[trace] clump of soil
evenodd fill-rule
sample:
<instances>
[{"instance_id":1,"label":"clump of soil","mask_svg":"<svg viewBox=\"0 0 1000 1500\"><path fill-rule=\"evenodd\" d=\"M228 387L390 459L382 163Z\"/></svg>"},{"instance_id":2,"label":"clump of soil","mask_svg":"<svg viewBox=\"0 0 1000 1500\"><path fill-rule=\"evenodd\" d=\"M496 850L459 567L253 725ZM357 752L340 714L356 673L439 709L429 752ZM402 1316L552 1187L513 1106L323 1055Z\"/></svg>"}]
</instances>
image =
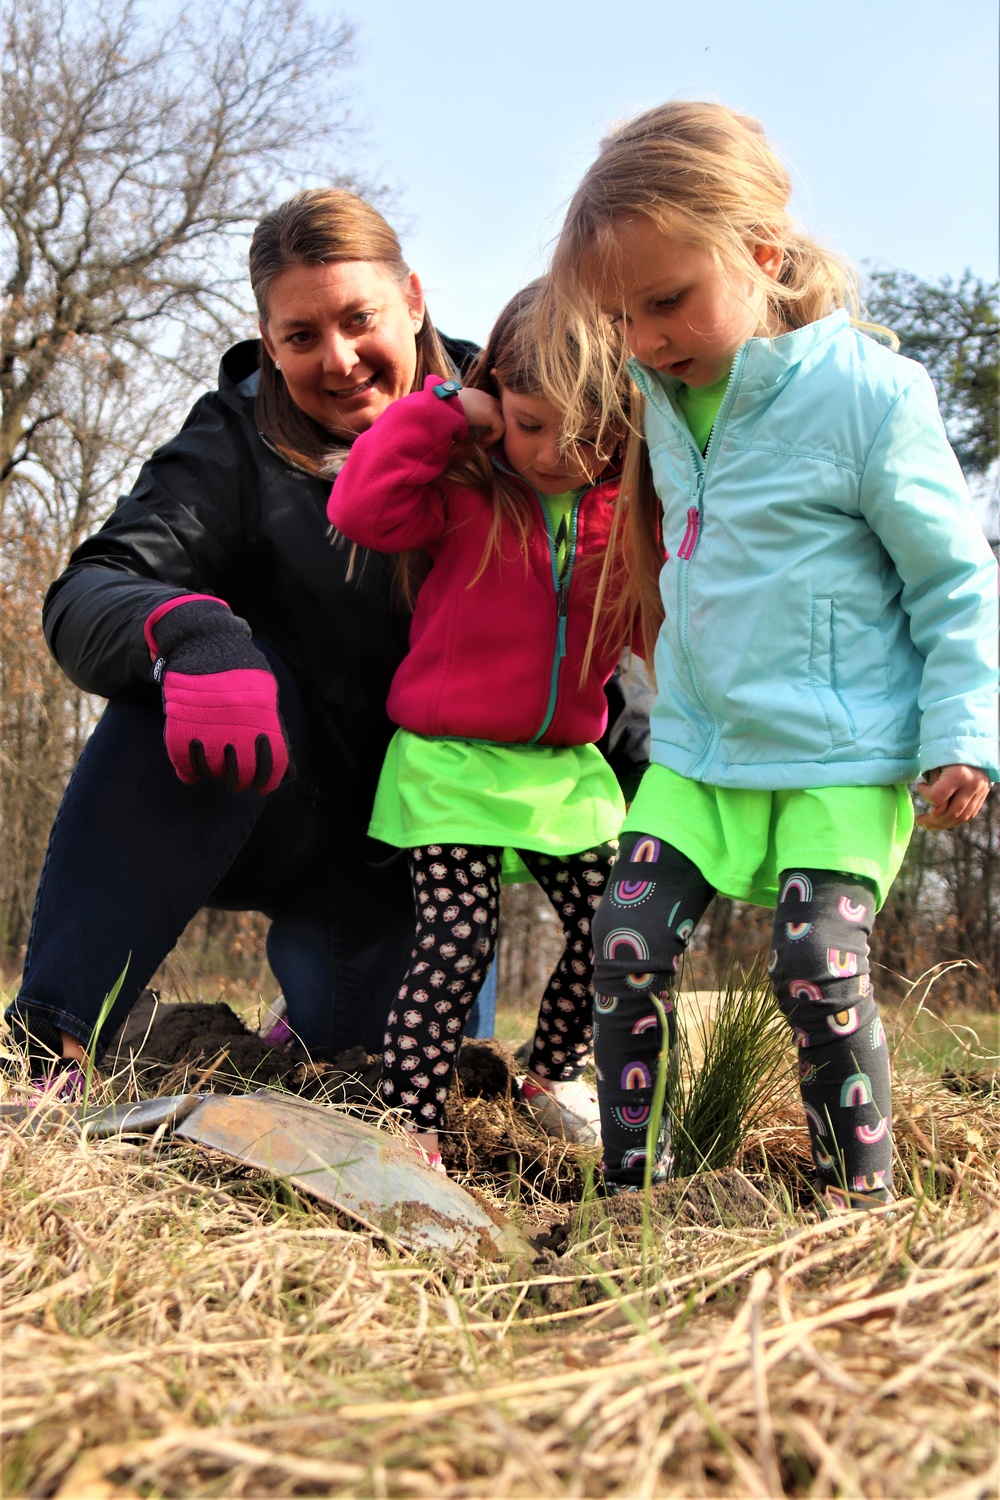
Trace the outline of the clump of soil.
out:
<instances>
[{"instance_id":1,"label":"clump of soil","mask_svg":"<svg viewBox=\"0 0 1000 1500\"><path fill-rule=\"evenodd\" d=\"M981 1072L966 1068L962 1069L946 1068L942 1074L942 1085L951 1092L966 1096L977 1096L990 1097L1000 1092L1000 1071L994 1070Z\"/></svg>"},{"instance_id":2,"label":"clump of soil","mask_svg":"<svg viewBox=\"0 0 1000 1500\"><path fill-rule=\"evenodd\" d=\"M670 1181L654 1186L651 1193L651 1217L654 1222L666 1218L682 1225L712 1227L762 1227L775 1221L779 1213L765 1178L758 1182L738 1169L732 1168ZM617 1195L606 1200L607 1216L620 1229L640 1228L643 1221L643 1193L637 1191Z\"/></svg>"},{"instance_id":3,"label":"clump of soil","mask_svg":"<svg viewBox=\"0 0 1000 1500\"><path fill-rule=\"evenodd\" d=\"M515 1060L512 1048L493 1039L476 1039L468 1038L463 1041L458 1058L457 1071L463 1092L467 1097L504 1100L510 1096L515 1073Z\"/></svg>"},{"instance_id":4,"label":"clump of soil","mask_svg":"<svg viewBox=\"0 0 1000 1500\"><path fill-rule=\"evenodd\" d=\"M173 1078L180 1087L190 1087L197 1075L212 1067L209 1086L218 1092L240 1092L250 1087L277 1086L306 1097L343 1105L370 1106L376 1096L382 1060L359 1046L341 1052L329 1063L314 1063L296 1042L273 1049L225 1003L158 1003L152 992L146 990L107 1049L103 1066L110 1073L132 1056L136 1072L146 1088L160 1090ZM461 1048L457 1068L461 1094L468 1098L507 1099L511 1089L513 1058L510 1049L495 1041L467 1039Z\"/></svg>"},{"instance_id":5,"label":"clump of soil","mask_svg":"<svg viewBox=\"0 0 1000 1500\"><path fill-rule=\"evenodd\" d=\"M136 1070L146 1086L155 1085L172 1072L185 1068L191 1073L202 1071L220 1058L224 1059L212 1075L212 1087L221 1092L230 1092L250 1084L261 1086L275 1083L286 1084L304 1054L269 1047L259 1035L249 1030L230 1007L222 1002L201 1004L181 1003L156 1005L153 997L146 991L105 1053L103 1066L110 1070L133 1054Z\"/></svg>"}]
</instances>

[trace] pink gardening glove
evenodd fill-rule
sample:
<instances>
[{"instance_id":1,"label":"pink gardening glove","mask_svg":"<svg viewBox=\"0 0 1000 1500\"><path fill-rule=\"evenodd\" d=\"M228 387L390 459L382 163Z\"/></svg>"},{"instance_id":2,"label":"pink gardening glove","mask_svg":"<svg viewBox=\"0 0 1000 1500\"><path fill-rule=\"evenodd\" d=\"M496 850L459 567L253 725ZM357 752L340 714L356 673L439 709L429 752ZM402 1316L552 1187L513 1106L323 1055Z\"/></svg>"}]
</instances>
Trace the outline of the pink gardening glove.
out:
<instances>
[{"instance_id":1,"label":"pink gardening glove","mask_svg":"<svg viewBox=\"0 0 1000 1500\"><path fill-rule=\"evenodd\" d=\"M160 605L145 621L145 637L154 661L153 676L162 689L165 718L165 743L170 760L181 782L191 784L204 777L223 781L229 791L255 790L267 795L279 785L289 766L289 750L278 710L278 684L264 656L252 645L250 627L221 601L207 596L187 595Z\"/></svg>"}]
</instances>

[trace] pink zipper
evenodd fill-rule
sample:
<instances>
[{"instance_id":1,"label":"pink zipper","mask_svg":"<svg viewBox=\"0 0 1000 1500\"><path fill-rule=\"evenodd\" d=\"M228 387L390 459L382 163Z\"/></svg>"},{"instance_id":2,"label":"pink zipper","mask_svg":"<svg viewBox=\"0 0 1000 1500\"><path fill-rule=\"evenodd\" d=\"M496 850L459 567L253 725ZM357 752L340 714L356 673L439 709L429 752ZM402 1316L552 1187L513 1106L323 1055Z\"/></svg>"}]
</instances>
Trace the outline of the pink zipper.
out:
<instances>
[{"instance_id":1,"label":"pink zipper","mask_svg":"<svg viewBox=\"0 0 1000 1500\"><path fill-rule=\"evenodd\" d=\"M687 525L684 537L680 546L677 551L676 556L680 559L688 560L692 556L698 537L698 511L696 507L690 507L687 512Z\"/></svg>"}]
</instances>

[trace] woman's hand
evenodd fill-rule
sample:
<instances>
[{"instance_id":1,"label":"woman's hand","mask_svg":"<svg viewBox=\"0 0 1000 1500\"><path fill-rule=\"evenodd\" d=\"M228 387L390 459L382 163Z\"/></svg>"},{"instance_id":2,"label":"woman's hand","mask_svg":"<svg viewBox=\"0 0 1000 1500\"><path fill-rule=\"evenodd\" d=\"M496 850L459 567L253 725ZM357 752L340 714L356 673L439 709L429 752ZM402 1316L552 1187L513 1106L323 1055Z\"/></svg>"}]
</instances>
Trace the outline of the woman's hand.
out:
<instances>
[{"instance_id":1,"label":"woman's hand","mask_svg":"<svg viewBox=\"0 0 1000 1500\"><path fill-rule=\"evenodd\" d=\"M229 791L270 793L280 784L291 762L278 707L278 685L265 656L252 644L248 622L232 614L227 604L213 597L188 595L171 599L152 612L145 624L145 637L154 661L154 679L161 687L165 717L164 739L169 758L181 782L192 784L203 778L221 780Z\"/></svg>"},{"instance_id":2,"label":"woman's hand","mask_svg":"<svg viewBox=\"0 0 1000 1500\"><path fill-rule=\"evenodd\" d=\"M469 428L469 440L487 448L499 442L503 436L505 427L499 402L491 395L478 389L463 387L456 395L465 413Z\"/></svg>"},{"instance_id":3,"label":"woman's hand","mask_svg":"<svg viewBox=\"0 0 1000 1500\"><path fill-rule=\"evenodd\" d=\"M917 793L931 804L931 810L917 817L917 824L931 830L943 830L955 827L974 818L981 809L990 791L990 781L986 772L981 768L964 765L950 765L926 773L925 781L916 788Z\"/></svg>"}]
</instances>

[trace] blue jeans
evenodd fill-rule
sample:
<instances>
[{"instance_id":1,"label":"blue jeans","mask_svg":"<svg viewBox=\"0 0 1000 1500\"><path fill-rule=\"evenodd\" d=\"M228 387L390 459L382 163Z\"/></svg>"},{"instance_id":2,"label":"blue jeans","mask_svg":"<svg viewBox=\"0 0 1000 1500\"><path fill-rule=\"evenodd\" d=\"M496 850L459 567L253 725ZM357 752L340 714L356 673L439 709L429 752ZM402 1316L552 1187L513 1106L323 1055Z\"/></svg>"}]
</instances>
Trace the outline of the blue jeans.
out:
<instances>
[{"instance_id":1,"label":"blue jeans","mask_svg":"<svg viewBox=\"0 0 1000 1500\"><path fill-rule=\"evenodd\" d=\"M358 1044L381 1052L386 1018L409 962L414 932L413 898L405 859L382 863L365 833L371 797L345 770L338 785L336 768L317 767L318 750L298 688L283 663L268 652L279 682L280 707L297 772L270 795L228 792L219 781L182 785L165 754L162 707L156 698L111 701L83 753L56 816L39 884L17 1008L29 1023L32 1013L87 1043L105 997L127 965L126 978L102 1034L111 1037L193 916L203 907L260 911L272 919L266 953L287 1001L289 1024L317 1059Z\"/></svg>"},{"instance_id":2,"label":"blue jeans","mask_svg":"<svg viewBox=\"0 0 1000 1500\"><path fill-rule=\"evenodd\" d=\"M492 1038L495 1033L495 1022L497 995L497 963L495 959L490 967L482 986L471 1008L464 1033L466 1037L478 1039Z\"/></svg>"}]
</instances>

